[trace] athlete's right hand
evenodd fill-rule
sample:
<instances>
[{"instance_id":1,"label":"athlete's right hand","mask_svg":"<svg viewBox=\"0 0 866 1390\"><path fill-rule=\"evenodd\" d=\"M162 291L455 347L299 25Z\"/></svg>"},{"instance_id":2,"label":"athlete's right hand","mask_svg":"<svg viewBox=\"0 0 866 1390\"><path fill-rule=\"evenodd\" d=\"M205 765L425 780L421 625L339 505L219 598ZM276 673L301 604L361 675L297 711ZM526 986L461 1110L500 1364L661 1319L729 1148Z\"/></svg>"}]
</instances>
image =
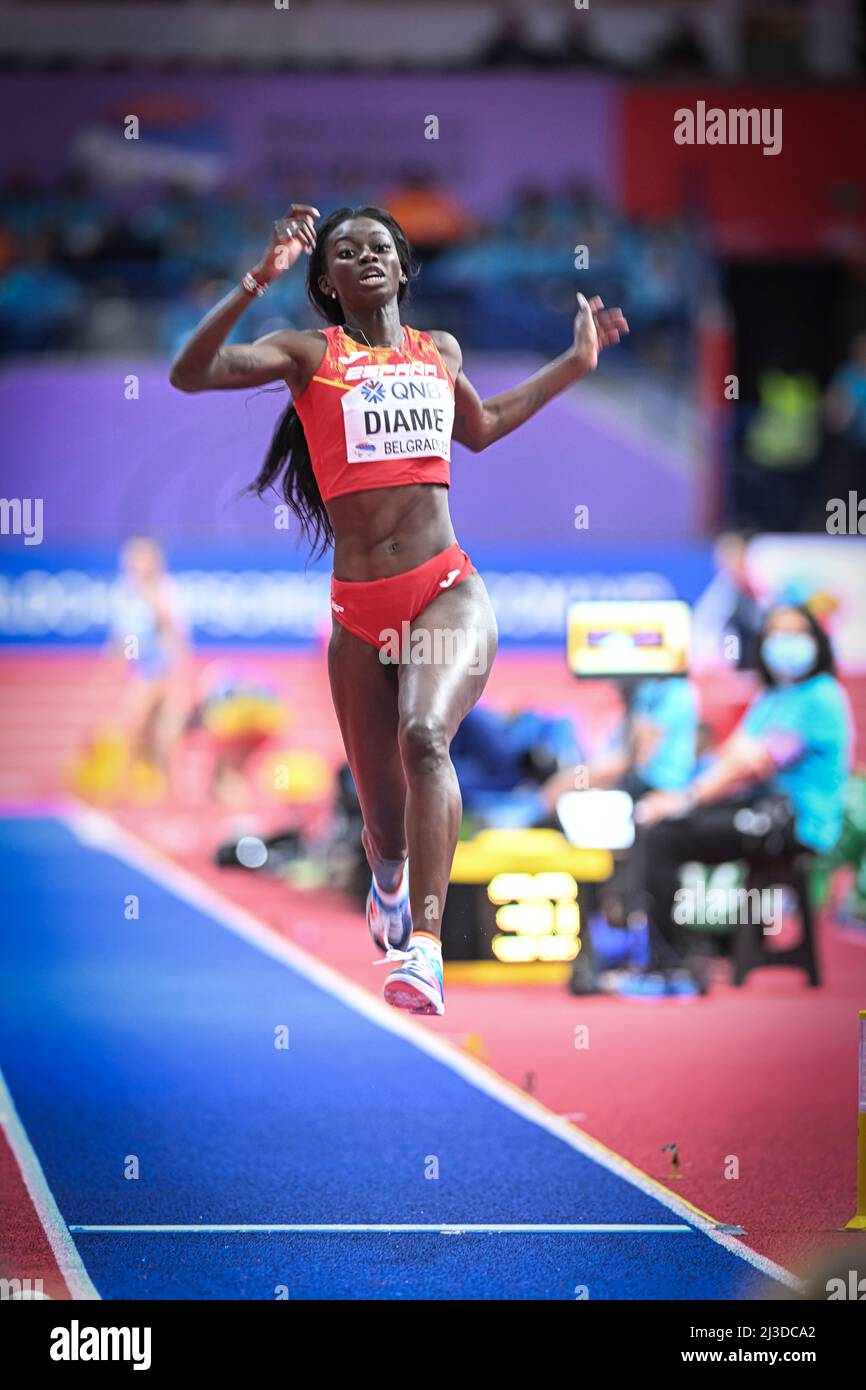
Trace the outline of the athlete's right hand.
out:
<instances>
[{"instance_id":1,"label":"athlete's right hand","mask_svg":"<svg viewBox=\"0 0 866 1390\"><path fill-rule=\"evenodd\" d=\"M253 272L256 279L271 281L292 267L302 251L310 256L315 246L316 235L314 219L320 216L318 209L308 205L292 204L288 212L281 218L275 221L271 237L262 259Z\"/></svg>"}]
</instances>

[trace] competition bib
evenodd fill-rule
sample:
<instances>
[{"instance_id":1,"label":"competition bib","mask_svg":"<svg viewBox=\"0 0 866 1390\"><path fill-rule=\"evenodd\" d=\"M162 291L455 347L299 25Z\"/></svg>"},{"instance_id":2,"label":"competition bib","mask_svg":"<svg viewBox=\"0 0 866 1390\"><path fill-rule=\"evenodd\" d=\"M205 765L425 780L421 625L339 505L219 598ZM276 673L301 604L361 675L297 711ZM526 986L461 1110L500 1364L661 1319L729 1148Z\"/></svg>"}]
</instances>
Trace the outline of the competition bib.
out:
<instances>
[{"instance_id":1,"label":"competition bib","mask_svg":"<svg viewBox=\"0 0 866 1390\"><path fill-rule=\"evenodd\" d=\"M450 460L450 445L454 419L454 402L449 382L436 374L436 366L424 362L355 368L366 375L342 397L347 462L354 463L431 456Z\"/></svg>"}]
</instances>

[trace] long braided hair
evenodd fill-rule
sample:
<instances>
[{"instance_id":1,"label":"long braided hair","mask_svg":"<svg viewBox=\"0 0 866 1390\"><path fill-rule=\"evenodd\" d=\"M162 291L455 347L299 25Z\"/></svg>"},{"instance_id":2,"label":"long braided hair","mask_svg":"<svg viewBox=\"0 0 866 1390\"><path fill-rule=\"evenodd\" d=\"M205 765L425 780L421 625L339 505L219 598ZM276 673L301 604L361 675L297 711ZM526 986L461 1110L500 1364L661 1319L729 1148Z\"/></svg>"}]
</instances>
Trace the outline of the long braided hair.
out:
<instances>
[{"instance_id":1,"label":"long braided hair","mask_svg":"<svg viewBox=\"0 0 866 1390\"><path fill-rule=\"evenodd\" d=\"M279 419L259 474L248 490L262 496L269 487L279 492L300 523L301 531L310 543L312 558L319 558L333 543L333 530L314 474L307 440L294 404L290 404ZM317 228L315 249L308 259L307 294L315 309L332 325L344 323L343 312L338 299L327 296L320 287L319 280L326 272L326 254L329 239L336 227L349 219L368 218L381 223L392 236L402 271L407 278L400 286L397 297L399 304L405 299L412 270L410 245L403 230L388 212L377 206L341 207L328 215Z\"/></svg>"}]
</instances>

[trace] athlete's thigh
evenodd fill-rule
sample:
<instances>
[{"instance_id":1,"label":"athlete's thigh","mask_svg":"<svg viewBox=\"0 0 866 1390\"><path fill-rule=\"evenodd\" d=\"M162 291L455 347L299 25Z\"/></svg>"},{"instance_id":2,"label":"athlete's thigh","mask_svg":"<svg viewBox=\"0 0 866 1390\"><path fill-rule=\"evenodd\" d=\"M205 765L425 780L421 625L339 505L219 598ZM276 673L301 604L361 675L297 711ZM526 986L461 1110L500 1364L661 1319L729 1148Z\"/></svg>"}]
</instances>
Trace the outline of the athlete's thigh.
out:
<instances>
[{"instance_id":1,"label":"athlete's thigh","mask_svg":"<svg viewBox=\"0 0 866 1390\"><path fill-rule=\"evenodd\" d=\"M480 575L474 572L452 589L437 596L412 623L407 659L399 665L399 718L402 725L416 719L443 727L450 742L462 720L480 697L487 683L497 648L497 625L487 590Z\"/></svg>"},{"instance_id":2,"label":"athlete's thigh","mask_svg":"<svg viewBox=\"0 0 866 1390\"><path fill-rule=\"evenodd\" d=\"M374 799L401 797L405 790L397 739L398 723L398 682L395 668L379 660L379 650L334 622L328 653L328 670L333 702L346 752L363 808Z\"/></svg>"}]
</instances>

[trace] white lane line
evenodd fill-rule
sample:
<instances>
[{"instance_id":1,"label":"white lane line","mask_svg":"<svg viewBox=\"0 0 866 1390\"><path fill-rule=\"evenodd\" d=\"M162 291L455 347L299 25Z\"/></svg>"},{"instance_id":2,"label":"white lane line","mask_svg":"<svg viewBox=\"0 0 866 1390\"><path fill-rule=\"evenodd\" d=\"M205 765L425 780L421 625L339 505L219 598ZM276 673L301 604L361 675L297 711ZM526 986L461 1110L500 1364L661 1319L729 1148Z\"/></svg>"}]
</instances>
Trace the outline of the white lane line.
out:
<instances>
[{"instance_id":1,"label":"white lane line","mask_svg":"<svg viewBox=\"0 0 866 1390\"><path fill-rule=\"evenodd\" d=\"M357 1223L331 1224L231 1224L225 1225L191 1224L70 1225L69 1231L79 1234L163 1233L168 1234L293 1233L306 1234L329 1233L427 1233L450 1234L475 1233L504 1234L569 1234L624 1233L695 1234L695 1228L689 1225L592 1223L586 1224L564 1224L452 1223L448 1224L412 1223L361 1224Z\"/></svg>"},{"instance_id":2,"label":"white lane line","mask_svg":"<svg viewBox=\"0 0 866 1390\"><path fill-rule=\"evenodd\" d=\"M38 1158L27 1136L3 1076L0 1071L0 1122L20 1170L31 1201L48 1241L60 1272L74 1300L99 1300L100 1296L89 1277L49 1187Z\"/></svg>"},{"instance_id":3,"label":"white lane line","mask_svg":"<svg viewBox=\"0 0 866 1390\"><path fill-rule=\"evenodd\" d=\"M112 854L163 885L168 890L272 958L288 966L372 1022L436 1059L471 1085L635 1187L764 1275L798 1291L803 1287L800 1278L720 1228L723 1223L713 1221L626 1160L454 1046L384 1003L265 924L115 822L107 815L70 796L63 820L82 844Z\"/></svg>"}]
</instances>

